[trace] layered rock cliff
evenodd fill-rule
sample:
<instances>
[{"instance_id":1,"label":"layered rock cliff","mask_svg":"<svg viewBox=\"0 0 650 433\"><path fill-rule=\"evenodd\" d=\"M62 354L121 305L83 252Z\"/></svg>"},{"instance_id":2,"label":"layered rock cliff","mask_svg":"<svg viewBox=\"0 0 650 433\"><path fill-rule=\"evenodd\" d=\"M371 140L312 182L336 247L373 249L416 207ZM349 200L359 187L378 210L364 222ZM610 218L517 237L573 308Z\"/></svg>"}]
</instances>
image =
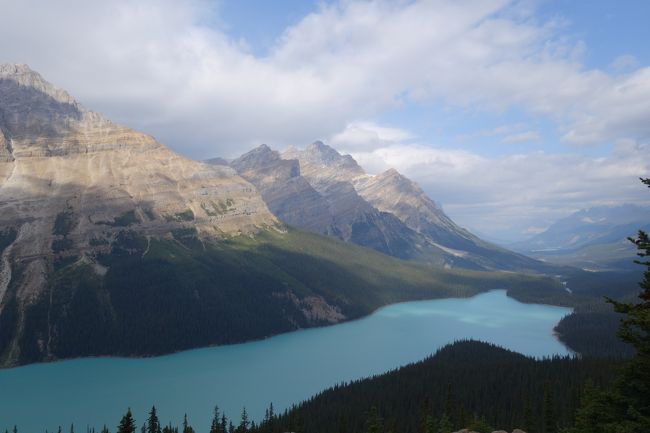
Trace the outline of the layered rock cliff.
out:
<instances>
[{"instance_id":1,"label":"layered rock cliff","mask_svg":"<svg viewBox=\"0 0 650 433\"><path fill-rule=\"evenodd\" d=\"M439 265L477 269L522 270L542 270L546 267L541 263L486 242L454 223L444 212L417 184L393 169L377 175L368 175L350 155L342 155L328 145L318 141L302 149L291 147L279 155L266 146L253 150L231 164L244 177L260 188L267 203L276 216L289 224L318 233L327 234L404 259L415 259ZM310 215L303 213L298 219L283 212L285 208L319 209ZM287 177L301 186L300 192L286 184ZM304 194L304 190L309 190L308 198Z\"/></svg>"}]
</instances>

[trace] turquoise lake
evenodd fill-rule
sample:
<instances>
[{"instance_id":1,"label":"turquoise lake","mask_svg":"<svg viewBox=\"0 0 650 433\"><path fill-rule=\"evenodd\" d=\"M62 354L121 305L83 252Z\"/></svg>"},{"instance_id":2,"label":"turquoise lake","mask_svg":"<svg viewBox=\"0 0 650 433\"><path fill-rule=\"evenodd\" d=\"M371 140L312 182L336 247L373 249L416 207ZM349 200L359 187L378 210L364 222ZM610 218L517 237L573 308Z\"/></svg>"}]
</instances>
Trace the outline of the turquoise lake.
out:
<instances>
[{"instance_id":1,"label":"turquoise lake","mask_svg":"<svg viewBox=\"0 0 650 433\"><path fill-rule=\"evenodd\" d=\"M399 366L425 358L442 346L455 340L471 338L491 342L521 353L538 357L570 353L553 335L553 328L562 317L571 311L567 308L520 303L506 296L506 291L496 290L465 299L450 299L402 303L385 307L363 319L328 327L299 331L249 343L192 350L166 356L145 359L89 358L34 365L0 371L0 432L18 425L20 433L56 432L59 424L66 433L73 421L76 433L85 433L87 424L100 429L105 423L113 433L126 408L131 406L138 425L143 423L152 404L156 406L164 424L171 421L178 426L185 412L198 433L208 431L213 405L218 404L236 424L244 405L254 420L259 420L271 401L278 412L336 383L384 372Z\"/></svg>"}]
</instances>

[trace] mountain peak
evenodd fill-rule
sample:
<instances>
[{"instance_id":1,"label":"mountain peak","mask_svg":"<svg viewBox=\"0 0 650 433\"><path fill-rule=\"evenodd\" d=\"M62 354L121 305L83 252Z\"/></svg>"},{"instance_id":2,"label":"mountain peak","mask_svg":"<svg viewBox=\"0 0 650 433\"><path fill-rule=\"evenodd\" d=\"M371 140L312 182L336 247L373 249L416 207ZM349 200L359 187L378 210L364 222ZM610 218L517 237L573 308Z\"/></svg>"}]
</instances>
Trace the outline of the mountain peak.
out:
<instances>
[{"instance_id":1,"label":"mountain peak","mask_svg":"<svg viewBox=\"0 0 650 433\"><path fill-rule=\"evenodd\" d=\"M303 163L316 164L325 167L337 167L343 169L356 175L362 175L366 173L363 170L350 155L342 155L332 147L320 141L315 141L306 147L304 151L297 150L294 148L287 149L284 154L284 158L294 158L298 159Z\"/></svg>"},{"instance_id":2,"label":"mountain peak","mask_svg":"<svg viewBox=\"0 0 650 433\"><path fill-rule=\"evenodd\" d=\"M53 85L47 81L37 72L33 70L26 64L0 64L0 94L3 98L12 97L8 94L12 87L18 86L24 88L30 88L47 96L59 103L73 105L77 108L79 108L77 103L68 92ZM14 84L10 83L4 83L11 80Z\"/></svg>"},{"instance_id":3,"label":"mountain peak","mask_svg":"<svg viewBox=\"0 0 650 433\"><path fill-rule=\"evenodd\" d=\"M233 167L245 162L249 163L252 162L256 165L277 161L281 159L279 154L280 153L270 148L267 144L262 144L257 147L244 154L232 162Z\"/></svg>"}]
</instances>

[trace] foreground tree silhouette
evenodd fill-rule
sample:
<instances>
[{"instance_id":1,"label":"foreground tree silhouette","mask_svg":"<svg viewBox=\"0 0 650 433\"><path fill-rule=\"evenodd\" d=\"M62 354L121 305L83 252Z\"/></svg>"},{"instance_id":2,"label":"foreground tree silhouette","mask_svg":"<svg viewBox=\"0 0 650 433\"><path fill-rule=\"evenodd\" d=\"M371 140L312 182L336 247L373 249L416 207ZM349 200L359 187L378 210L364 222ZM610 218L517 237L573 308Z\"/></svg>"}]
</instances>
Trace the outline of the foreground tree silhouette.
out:
<instances>
[{"instance_id":1,"label":"foreground tree silhouette","mask_svg":"<svg viewBox=\"0 0 650 433\"><path fill-rule=\"evenodd\" d=\"M122 418L118 427L117 433L135 433L136 429L135 421L133 418L130 408L129 407L126 414Z\"/></svg>"},{"instance_id":2,"label":"foreground tree silhouette","mask_svg":"<svg viewBox=\"0 0 650 433\"><path fill-rule=\"evenodd\" d=\"M626 363L612 391L608 392L600 392L589 386L584 390L581 405L576 414L576 423L572 433L639 433L650 432L650 238L646 232L640 230L636 238L628 238L636 245L640 259L634 262L646 267L644 278L640 283L641 291L638 303L629 303L621 302L608 298L607 302L611 303L616 311L624 315L619 330L619 337L633 346L636 352L634 357ZM642 179L644 184L650 187L650 179Z\"/></svg>"},{"instance_id":3,"label":"foreground tree silhouette","mask_svg":"<svg viewBox=\"0 0 650 433\"><path fill-rule=\"evenodd\" d=\"M609 299L608 302L612 303L616 311L625 315L619 330L619 336L635 348L636 354L624 368L616 388L618 400L622 403L624 411L623 426L637 432L650 432L650 239L647 232L640 230L636 238L629 238L638 248L637 254L641 259L634 262L646 267L644 278L639 284L642 290L639 295L640 303L623 303ZM650 187L650 179L640 179L644 184Z\"/></svg>"},{"instance_id":4,"label":"foreground tree silhouette","mask_svg":"<svg viewBox=\"0 0 650 433\"><path fill-rule=\"evenodd\" d=\"M149 414L149 417L147 421L146 429L146 433L161 433L161 428L159 420L156 411L155 406L152 406L152 408Z\"/></svg>"}]
</instances>

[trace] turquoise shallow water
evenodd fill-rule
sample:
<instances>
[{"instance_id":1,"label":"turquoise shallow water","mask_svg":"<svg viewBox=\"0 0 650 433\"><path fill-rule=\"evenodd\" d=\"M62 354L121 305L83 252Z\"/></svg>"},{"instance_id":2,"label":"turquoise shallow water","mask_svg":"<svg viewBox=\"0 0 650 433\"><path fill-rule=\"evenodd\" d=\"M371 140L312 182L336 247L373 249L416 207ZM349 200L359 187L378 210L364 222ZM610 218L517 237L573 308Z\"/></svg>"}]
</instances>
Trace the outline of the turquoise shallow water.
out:
<instances>
[{"instance_id":1,"label":"turquoise shallow water","mask_svg":"<svg viewBox=\"0 0 650 433\"><path fill-rule=\"evenodd\" d=\"M75 423L75 431L83 433L89 423L99 428L105 423L113 431L127 407L131 407L139 425L143 422L152 404L156 405L164 423L170 420L179 425L185 412L198 432L207 431L213 405L217 404L237 421L243 405L255 419L259 419L270 402L278 409L283 409L337 383L383 372L423 358L447 343L460 339L472 338L491 342L525 354L539 357L570 352L553 336L553 327L570 310L566 308L520 303L506 296L506 291L497 290L466 299L451 299L411 302L388 306L363 319L339 325L290 333L255 342L187 351L172 355L145 359L90 358L35 365L0 371L0 431L17 424L21 433L53 432L61 425L68 432L70 421Z\"/></svg>"}]
</instances>

